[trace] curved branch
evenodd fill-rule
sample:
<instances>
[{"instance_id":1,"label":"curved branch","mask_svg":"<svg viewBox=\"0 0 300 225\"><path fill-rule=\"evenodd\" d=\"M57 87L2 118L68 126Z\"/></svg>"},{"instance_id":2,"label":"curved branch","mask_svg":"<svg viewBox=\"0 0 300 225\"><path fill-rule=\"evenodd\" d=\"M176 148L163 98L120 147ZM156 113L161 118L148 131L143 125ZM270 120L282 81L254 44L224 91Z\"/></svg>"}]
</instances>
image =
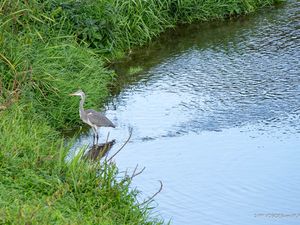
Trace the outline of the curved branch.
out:
<instances>
[{"instance_id":1,"label":"curved branch","mask_svg":"<svg viewBox=\"0 0 300 225\"><path fill-rule=\"evenodd\" d=\"M155 196L159 194L162 190L163 188L163 184L161 180L159 180L160 184L160 187L158 191L149 198L140 204L138 205L141 206L149 202L154 199Z\"/></svg>"}]
</instances>

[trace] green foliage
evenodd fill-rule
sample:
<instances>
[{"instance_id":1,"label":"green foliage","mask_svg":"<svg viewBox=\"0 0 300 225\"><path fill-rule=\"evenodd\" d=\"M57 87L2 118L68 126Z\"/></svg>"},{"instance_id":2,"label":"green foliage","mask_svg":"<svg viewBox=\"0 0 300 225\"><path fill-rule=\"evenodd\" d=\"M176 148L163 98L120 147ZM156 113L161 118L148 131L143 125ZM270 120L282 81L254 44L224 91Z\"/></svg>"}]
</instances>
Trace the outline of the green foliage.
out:
<instances>
[{"instance_id":1,"label":"green foliage","mask_svg":"<svg viewBox=\"0 0 300 225\"><path fill-rule=\"evenodd\" d=\"M133 75L134 75L141 72L142 70L143 72L143 68L141 67L130 67L128 73L128 74Z\"/></svg>"},{"instance_id":2,"label":"green foliage","mask_svg":"<svg viewBox=\"0 0 300 225\"><path fill-rule=\"evenodd\" d=\"M196 20L201 21L206 21L216 19L221 19L239 15L244 14L250 13L257 9L257 8L273 4L273 3L277 1L271 0L187 0L181 1L183 0L179 0L175 1L170 1L170 8L169 10L171 14L175 19L176 22L184 23L188 23L192 22Z\"/></svg>"},{"instance_id":3,"label":"green foliage","mask_svg":"<svg viewBox=\"0 0 300 225\"><path fill-rule=\"evenodd\" d=\"M164 7L164 5L168 1L156 1L158 0L146 1L139 0L137 1L119 1L115 0L101 1L95 1L91 0L81 1L72 0L67 2L63 1L52 1L50 9L55 10L61 9L61 14L55 16L60 18L63 14L66 18L65 26L70 27L73 32L81 42L85 42L89 44L90 47L97 48L97 51L106 54L115 54L115 52L121 49L123 50L129 48L133 45L139 45L143 44L173 24L173 20L169 21L168 13Z\"/></svg>"}]
</instances>

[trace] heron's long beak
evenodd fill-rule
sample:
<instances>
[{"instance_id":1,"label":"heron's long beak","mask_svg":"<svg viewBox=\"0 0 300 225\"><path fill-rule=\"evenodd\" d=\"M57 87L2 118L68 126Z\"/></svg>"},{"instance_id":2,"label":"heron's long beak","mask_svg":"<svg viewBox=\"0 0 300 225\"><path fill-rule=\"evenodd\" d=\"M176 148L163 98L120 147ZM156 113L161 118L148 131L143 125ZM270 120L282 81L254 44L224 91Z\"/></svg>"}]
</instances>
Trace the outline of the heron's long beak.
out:
<instances>
[{"instance_id":1,"label":"heron's long beak","mask_svg":"<svg viewBox=\"0 0 300 225\"><path fill-rule=\"evenodd\" d=\"M76 96L76 93L72 93L70 94L68 95L70 96Z\"/></svg>"}]
</instances>

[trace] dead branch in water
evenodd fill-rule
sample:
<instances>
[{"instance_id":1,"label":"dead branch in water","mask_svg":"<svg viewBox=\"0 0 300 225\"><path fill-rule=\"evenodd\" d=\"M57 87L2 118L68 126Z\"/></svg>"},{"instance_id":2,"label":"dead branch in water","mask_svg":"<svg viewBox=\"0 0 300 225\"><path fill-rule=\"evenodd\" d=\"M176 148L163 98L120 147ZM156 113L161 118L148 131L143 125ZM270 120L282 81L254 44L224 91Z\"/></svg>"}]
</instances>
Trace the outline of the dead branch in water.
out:
<instances>
[{"instance_id":1,"label":"dead branch in water","mask_svg":"<svg viewBox=\"0 0 300 225\"><path fill-rule=\"evenodd\" d=\"M156 196L161 192L163 188L163 184L161 180L159 180L160 184L160 187L158 191L151 196L151 197L139 204L139 206L141 206L147 203L148 203L153 200L155 196Z\"/></svg>"}]
</instances>

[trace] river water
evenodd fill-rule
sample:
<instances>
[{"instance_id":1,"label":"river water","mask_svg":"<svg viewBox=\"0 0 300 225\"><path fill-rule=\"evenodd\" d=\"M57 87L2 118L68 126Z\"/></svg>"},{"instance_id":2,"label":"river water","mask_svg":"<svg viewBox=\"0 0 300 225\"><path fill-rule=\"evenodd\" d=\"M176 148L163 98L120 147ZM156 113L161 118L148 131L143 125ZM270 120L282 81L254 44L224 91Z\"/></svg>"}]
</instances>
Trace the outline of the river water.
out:
<instances>
[{"instance_id":1,"label":"river water","mask_svg":"<svg viewBox=\"0 0 300 225\"><path fill-rule=\"evenodd\" d=\"M133 129L132 139L114 159L121 170L133 171L135 166L146 167L145 171L134 179L133 186L142 191L141 199L151 195L159 188L159 179L164 183L162 192L155 198L154 206L157 206L155 214L177 225L187 224L192 225L224 225L241 224L245 225L276 224L300 224L300 44L300 2L292 0L280 6L264 10L252 15L225 21L181 26L174 30L167 32L144 48L134 51L130 56L112 66L119 75L118 84L110 101L107 105L106 115L116 123L117 128L110 131L110 137L118 140L110 155L119 148L127 138L129 126ZM91 142L91 133L81 135L76 146ZM108 129L100 129L100 139L104 140ZM137 66L141 70L136 74L131 73Z\"/></svg>"}]
</instances>

